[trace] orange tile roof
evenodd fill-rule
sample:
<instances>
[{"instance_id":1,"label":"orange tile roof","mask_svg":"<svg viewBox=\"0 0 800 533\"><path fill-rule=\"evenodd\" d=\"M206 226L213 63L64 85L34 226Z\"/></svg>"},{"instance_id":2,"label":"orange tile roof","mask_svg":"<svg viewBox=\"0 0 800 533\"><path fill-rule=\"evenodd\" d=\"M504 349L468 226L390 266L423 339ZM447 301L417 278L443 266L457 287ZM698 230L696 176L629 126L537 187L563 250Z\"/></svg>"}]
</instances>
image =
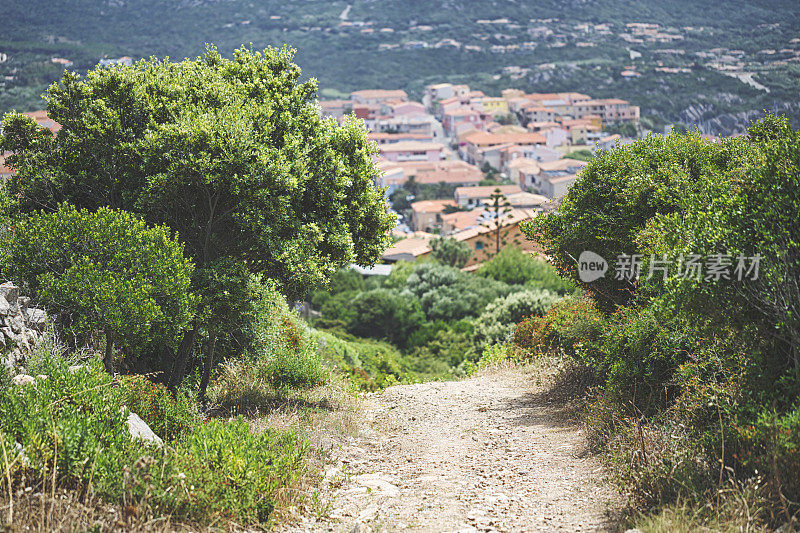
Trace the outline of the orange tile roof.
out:
<instances>
[{"instance_id":1,"label":"orange tile roof","mask_svg":"<svg viewBox=\"0 0 800 533\"><path fill-rule=\"evenodd\" d=\"M421 213L442 213L446 207L455 207L456 205L455 201L450 199L444 200L428 200L418 201L411 204L411 209L416 212Z\"/></svg>"},{"instance_id":2,"label":"orange tile roof","mask_svg":"<svg viewBox=\"0 0 800 533\"><path fill-rule=\"evenodd\" d=\"M433 162L425 161L403 162L398 163L403 169L407 176L414 176L416 182L421 184L452 183L478 183L485 177L479 168L464 161L458 160L452 160L450 161L437 161Z\"/></svg>"},{"instance_id":3,"label":"orange tile roof","mask_svg":"<svg viewBox=\"0 0 800 533\"><path fill-rule=\"evenodd\" d=\"M381 152L392 152L415 151L429 151L442 150L444 149L444 145L440 143L409 140L411 141L403 141L383 144L379 146Z\"/></svg>"},{"instance_id":4,"label":"orange tile roof","mask_svg":"<svg viewBox=\"0 0 800 533\"><path fill-rule=\"evenodd\" d=\"M372 99L379 98L383 99L394 98L407 98L407 93L403 90L392 90L377 89L373 90L363 90L351 92L351 96L359 96L366 99Z\"/></svg>"},{"instance_id":5,"label":"orange tile roof","mask_svg":"<svg viewBox=\"0 0 800 533\"><path fill-rule=\"evenodd\" d=\"M469 143L479 146L489 146L497 144L546 144L545 137L537 133L513 133L497 134L479 131L466 136L464 140Z\"/></svg>"},{"instance_id":6,"label":"orange tile roof","mask_svg":"<svg viewBox=\"0 0 800 533\"><path fill-rule=\"evenodd\" d=\"M531 219L539 213L535 210L521 209L514 209L501 218L501 227L517 224L522 221ZM494 224L492 220L486 225L478 225L449 235L455 239L461 241L467 240L482 234L490 232L494 230Z\"/></svg>"},{"instance_id":7,"label":"orange tile roof","mask_svg":"<svg viewBox=\"0 0 800 533\"><path fill-rule=\"evenodd\" d=\"M443 224L452 227L456 231L461 231L470 227L478 225L478 220L481 215L486 212L485 209L480 208L467 211L459 211L442 215L442 220Z\"/></svg>"},{"instance_id":8,"label":"orange tile roof","mask_svg":"<svg viewBox=\"0 0 800 533\"><path fill-rule=\"evenodd\" d=\"M496 189L499 189L502 194L510 194L522 191L519 185L505 185L493 186L477 186L457 187L455 193L456 197L461 196L469 198L489 198L494 193Z\"/></svg>"},{"instance_id":9,"label":"orange tile roof","mask_svg":"<svg viewBox=\"0 0 800 533\"><path fill-rule=\"evenodd\" d=\"M383 257L389 257L404 254L408 254L417 257L431 252L429 241L437 236L430 234L425 234L418 232L413 236L399 241L395 243L384 252Z\"/></svg>"}]
</instances>

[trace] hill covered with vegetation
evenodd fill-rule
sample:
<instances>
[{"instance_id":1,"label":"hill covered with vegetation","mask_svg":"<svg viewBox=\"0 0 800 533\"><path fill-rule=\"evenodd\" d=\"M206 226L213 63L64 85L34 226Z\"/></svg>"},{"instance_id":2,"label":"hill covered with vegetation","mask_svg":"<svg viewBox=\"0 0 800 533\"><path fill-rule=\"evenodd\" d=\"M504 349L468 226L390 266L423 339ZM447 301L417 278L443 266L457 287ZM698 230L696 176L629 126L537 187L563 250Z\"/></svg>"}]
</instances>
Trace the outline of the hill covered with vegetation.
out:
<instances>
[{"instance_id":1,"label":"hill covered with vegetation","mask_svg":"<svg viewBox=\"0 0 800 533\"><path fill-rule=\"evenodd\" d=\"M551 0L478 2L332 1L277 2L145 0L55 3L35 0L28 2L3 2L5 24L0 51L0 111L42 109L41 94L47 85L58 80L64 67L52 58L68 59L76 71L85 72L103 58L166 56L178 59L200 55L206 42L215 44L226 55L244 43L259 47L287 44L298 49L297 61L306 74L319 78L324 97L364 88L404 88L417 98L426 84L446 81L466 83L490 94L511 86L531 91L584 91L598 97L621 97L641 106L645 125L657 130L670 123L699 124L705 132L725 134L743 130L749 120L766 109L781 112L796 120L800 113L796 103L800 92L800 18L792 1L760 2L728 1L706 6L682 0L672 2L611 0L556 2Z\"/></svg>"}]
</instances>

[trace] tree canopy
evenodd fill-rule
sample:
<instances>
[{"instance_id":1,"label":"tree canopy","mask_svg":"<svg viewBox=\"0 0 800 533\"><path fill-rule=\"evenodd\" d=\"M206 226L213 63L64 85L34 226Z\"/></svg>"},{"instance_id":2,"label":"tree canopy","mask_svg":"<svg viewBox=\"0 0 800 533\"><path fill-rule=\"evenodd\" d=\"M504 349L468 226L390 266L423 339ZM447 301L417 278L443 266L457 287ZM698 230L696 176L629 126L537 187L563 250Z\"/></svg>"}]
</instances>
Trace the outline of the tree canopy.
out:
<instances>
[{"instance_id":1,"label":"tree canopy","mask_svg":"<svg viewBox=\"0 0 800 533\"><path fill-rule=\"evenodd\" d=\"M350 263L374 265L389 242L388 234L395 218L387 212L383 194L373 185L379 171L373 162L374 149L361 122L351 117L340 126L335 120L322 118L316 100L317 80L301 81L301 71L292 61L292 49L238 49L231 60L223 58L213 46L200 58L178 62L154 58L90 71L84 80L70 71L47 91L48 116L63 126L54 136L23 115L11 113L4 118L0 150L9 150L8 164L18 170L9 183L17 214L40 210L53 211L63 202L92 211L105 207L130 211L150 224L167 226L180 238L196 267L191 287L201 298L197 318L181 344L173 384L184 376L186 358L200 329L226 330L240 318L236 305L216 305L225 291L212 281L235 274L243 287L253 274L272 279L286 296L295 299L326 280L339 268ZM213 321L203 321L211 307L231 310L230 316L215 315Z\"/></svg>"},{"instance_id":2,"label":"tree canopy","mask_svg":"<svg viewBox=\"0 0 800 533\"><path fill-rule=\"evenodd\" d=\"M8 163L19 170L10 183L23 211L54 207L63 201L93 210L105 205L141 214L149 223L166 224L179 233L198 269L213 267L216 261L231 257L246 264L249 271L270 276L290 296L300 295L347 263L374 264L387 244L393 218L386 213L383 197L373 184L378 172L372 161L373 152L360 121L348 120L342 126L321 117L315 100L316 80L300 81L301 70L293 63L290 49L237 50L232 60L225 59L211 46L203 57L175 63L152 58L128 67L96 68L83 79L69 72L47 91L49 117L64 126L54 137L36 127L28 118L14 113L5 117L3 149L14 152Z\"/></svg>"}]
</instances>

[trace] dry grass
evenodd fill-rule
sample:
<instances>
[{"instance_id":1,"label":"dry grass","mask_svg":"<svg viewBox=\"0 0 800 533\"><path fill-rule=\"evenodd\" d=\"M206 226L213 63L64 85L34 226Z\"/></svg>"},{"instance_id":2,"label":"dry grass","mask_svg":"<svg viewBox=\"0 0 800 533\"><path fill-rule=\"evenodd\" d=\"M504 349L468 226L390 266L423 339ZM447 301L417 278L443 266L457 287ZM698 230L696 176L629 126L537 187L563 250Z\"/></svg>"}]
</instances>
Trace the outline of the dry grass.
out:
<instances>
[{"instance_id":1,"label":"dry grass","mask_svg":"<svg viewBox=\"0 0 800 533\"><path fill-rule=\"evenodd\" d=\"M133 506L110 505L92 497L81 499L79 494L74 491L57 490L45 493L21 489L16 491L13 498L13 510L6 490L0 497L0 531L18 532L27 531L41 532L106 531L115 531L138 532L209 531L209 529L173 522L170 517L153 517L140 515Z\"/></svg>"}]
</instances>

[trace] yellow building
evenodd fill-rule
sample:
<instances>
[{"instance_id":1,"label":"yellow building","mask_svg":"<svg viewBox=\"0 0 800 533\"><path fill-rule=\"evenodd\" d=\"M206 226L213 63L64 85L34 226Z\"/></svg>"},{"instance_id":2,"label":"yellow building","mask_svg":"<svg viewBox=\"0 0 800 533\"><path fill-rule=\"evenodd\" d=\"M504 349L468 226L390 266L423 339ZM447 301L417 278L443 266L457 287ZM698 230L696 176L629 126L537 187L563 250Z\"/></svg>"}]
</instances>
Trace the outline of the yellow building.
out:
<instances>
[{"instance_id":1,"label":"yellow building","mask_svg":"<svg viewBox=\"0 0 800 533\"><path fill-rule=\"evenodd\" d=\"M484 97L482 100L482 108L483 112L495 116L503 116L509 114L508 102L504 98L494 97Z\"/></svg>"}]
</instances>

